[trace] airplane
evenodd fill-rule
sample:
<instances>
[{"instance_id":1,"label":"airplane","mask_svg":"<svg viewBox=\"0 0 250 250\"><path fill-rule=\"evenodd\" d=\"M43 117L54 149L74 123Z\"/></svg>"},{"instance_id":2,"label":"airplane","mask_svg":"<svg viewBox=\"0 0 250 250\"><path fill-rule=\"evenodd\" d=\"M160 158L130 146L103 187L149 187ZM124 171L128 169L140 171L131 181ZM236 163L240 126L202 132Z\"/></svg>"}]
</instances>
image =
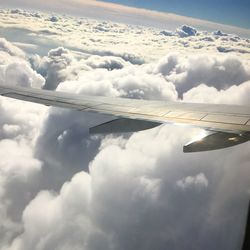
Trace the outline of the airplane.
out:
<instances>
[{"instance_id":1,"label":"airplane","mask_svg":"<svg viewBox=\"0 0 250 250\"><path fill-rule=\"evenodd\" d=\"M96 96L88 96L48 90L23 87L0 85L0 95L6 97L57 107L74 109L79 111L92 112L111 115L117 117L117 119L98 125L89 129L90 134L100 134L119 133L136 132L156 127L165 123L184 124L202 128L210 132L204 138L199 138L188 143L183 148L183 152L186 153L207 151L221 149L237 145L246 142L250 140L250 106L245 106L218 104L209 104L159 101L143 100L123 98Z\"/></svg>"}]
</instances>

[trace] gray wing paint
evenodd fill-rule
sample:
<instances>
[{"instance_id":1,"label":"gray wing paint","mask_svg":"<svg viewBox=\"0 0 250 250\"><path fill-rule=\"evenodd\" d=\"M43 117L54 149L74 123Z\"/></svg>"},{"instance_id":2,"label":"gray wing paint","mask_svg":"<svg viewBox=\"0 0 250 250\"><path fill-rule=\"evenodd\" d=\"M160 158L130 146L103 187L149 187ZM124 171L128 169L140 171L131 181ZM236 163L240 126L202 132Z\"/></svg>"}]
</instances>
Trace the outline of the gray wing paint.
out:
<instances>
[{"instance_id":1,"label":"gray wing paint","mask_svg":"<svg viewBox=\"0 0 250 250\"><path fill-rule=\"evenodd\" d=\"M9 87L0 85L0 95L12 98L56 107L69 108L81 111L94 112L116 116L119 120L115 120L91 129L90 132L102 133L121 132L132 132L151 128L164 123L177 123L200 127L212 131L222 132L209 137L207 142L203 139L205 146L209 140L210 147L206 147L198 145L190 144L184 147L184 152L193 152L217 149L236 145L250 139L250 107L246 106L207 104L155 101L130 99L122 98L118 98L95 96L89 96L73 94L62 92L20 87ZM217 146L222 142L222 147ZM221 134L228 133L224 136Z\"/></svg>"}]
</instances>

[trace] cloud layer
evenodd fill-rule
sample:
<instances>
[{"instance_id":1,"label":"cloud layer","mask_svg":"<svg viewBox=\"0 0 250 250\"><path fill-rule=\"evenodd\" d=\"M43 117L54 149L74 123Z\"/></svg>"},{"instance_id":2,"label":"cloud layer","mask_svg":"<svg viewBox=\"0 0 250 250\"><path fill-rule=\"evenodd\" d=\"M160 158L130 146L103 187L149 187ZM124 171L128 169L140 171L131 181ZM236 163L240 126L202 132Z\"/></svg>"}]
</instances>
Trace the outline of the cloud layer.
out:
<instances>
[{"instance_id":1,"label":"cloud layer","mask_svg":"<svg viewBox=\"0 0 250 250\"><path fill-rule=\"evenodd\" d=\"M164 28L167 26L167 28L173 29L184 24L192 25L201 29L209 30L216 29L222 29L228 32L249 37L249 30L228 25L220 24L203 20L174 14L155 11L139 8L135 8L117 4L106 1L91 0L80 0L62 1L58 0L50 1L46 0L42 2L38 0L10 0L6 3L0 3L4 7L10 7L14 8L19 7L19 8L38 9L44 11L52 11L60 13L66 13L70 15L85 16L91 18L106 20L109 20L122 23L127 23L135 25L141 25ZM20 13L28 17L27 13L16 11L12 13ZM51 20L57 20L55 15ZM35 13L31 15L40 16Z\"/></svg>"},{"instance_id":2,"label":"cloud layer","mask_svg":"<svg viewBox=\"0 0 250 250\"><path fill-rule=\"evenodd\" d=\"M112 117L61 109L51 108L1 97L0 106L0 249L7 250L84 249L88 250L111 249L221 249L236 250L241 246L250 187L249 158L250 143L218 151L192 154L182 154L182 146L203 131L196 128L165 125L146 131L126 135L90 136L87 128L112 119ZM186 25L170 33L155 29L55 15L56 19L47 14L18 11L4 11L0 14L6 29L12 30L15 25L8 26L8 21L19 17L16 27L26 27L32 45L42 45L48 50L46 56L40 51L23 50L4 38L0 39L0 84L36 87L92 95L102 95L155 100L242 104L249 105L250 86L249 55L239 50L222 53L216 49L222 45L249 51L249 41L231 34L203 32ZM38 27L33 27L26 20L37 20ZM81 36L74 31L82 30Z\"/></svg>"}]
</instances>

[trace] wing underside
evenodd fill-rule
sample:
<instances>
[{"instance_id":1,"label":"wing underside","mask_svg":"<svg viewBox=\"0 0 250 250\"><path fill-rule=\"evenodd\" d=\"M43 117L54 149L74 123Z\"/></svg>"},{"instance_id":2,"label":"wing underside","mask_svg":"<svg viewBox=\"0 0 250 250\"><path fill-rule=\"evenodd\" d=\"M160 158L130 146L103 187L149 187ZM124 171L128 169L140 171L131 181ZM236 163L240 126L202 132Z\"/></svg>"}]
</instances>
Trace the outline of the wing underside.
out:
<instances>
[{"instance_id":1,"label":"wing underside","mask_svg":"<svg viewBox=\"0 0 250 250\"><path fill-rule=\"evenodd\" d=\"M29 88L0 86L0 95L12 98L51 106L74 109L81 111L94 112L116 116L118 119L98 126L89 130L92 133L115 133L132 132L152 128L164 123L174 123L185 124L193 126L201 127L210 131L219 132L209 136L206 140L202 139L204 143L209 143L209 148L197 143L193 152L211 150L235 145L249 140L250 124L250 107L246 106L207 104L173 102L138 100L122 98L116 98L96 96L86 96L56 91L52 91ZM192 152L192 147L186 145L185 152ZM221 147L217 146L221 143ZM237 139L230 139L237 137Z\"/></svg>"}]
</instances>

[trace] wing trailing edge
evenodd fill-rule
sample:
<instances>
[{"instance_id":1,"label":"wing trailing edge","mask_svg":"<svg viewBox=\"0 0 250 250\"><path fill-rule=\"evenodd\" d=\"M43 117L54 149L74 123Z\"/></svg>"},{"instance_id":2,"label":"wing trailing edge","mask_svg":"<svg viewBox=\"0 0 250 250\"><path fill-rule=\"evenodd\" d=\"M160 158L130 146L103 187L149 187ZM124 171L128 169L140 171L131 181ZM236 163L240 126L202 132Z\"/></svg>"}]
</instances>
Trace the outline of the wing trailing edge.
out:
<instances>
[{"instance_id":1,"label":"wing trailing edge","mask_svg":"<svg viewBox=\"0 0 250 250\"><path fill-rule=\"evenodd\" d=\"M117 119L101 124L96 126L89 129L90 134L102 134L121 133L127 133L136 132L153 128L163 124L155 122L140 120L129 119L123 118L119 118L121 119Z\"/></svg>"},{"instance_id":2,"label":"wing trailing edge","mask_svg":"<svg viewBox=\"0 0 250 250\"><path fill-rule=\"evenodd\" d=\"M199 141L194 141L184 146L183 152L196 152L219 149L234 146L249 140L250 128L250 106L230 105L174 102L139 100L120 98L96 96L88 96L55 91L50 91L46 90L21 87L13 87L0 85L0 95L11 98L52 106L64 108L68 108L86 112L92 112L110 115L117 117L118 119L95 127L90 129L90 133L115 133L136 132L142 130L149 129L165 123L186 124L190 126L199 127L209 131L214 131L214 134L208 136Z\"/></svg>"}]
</instances>

